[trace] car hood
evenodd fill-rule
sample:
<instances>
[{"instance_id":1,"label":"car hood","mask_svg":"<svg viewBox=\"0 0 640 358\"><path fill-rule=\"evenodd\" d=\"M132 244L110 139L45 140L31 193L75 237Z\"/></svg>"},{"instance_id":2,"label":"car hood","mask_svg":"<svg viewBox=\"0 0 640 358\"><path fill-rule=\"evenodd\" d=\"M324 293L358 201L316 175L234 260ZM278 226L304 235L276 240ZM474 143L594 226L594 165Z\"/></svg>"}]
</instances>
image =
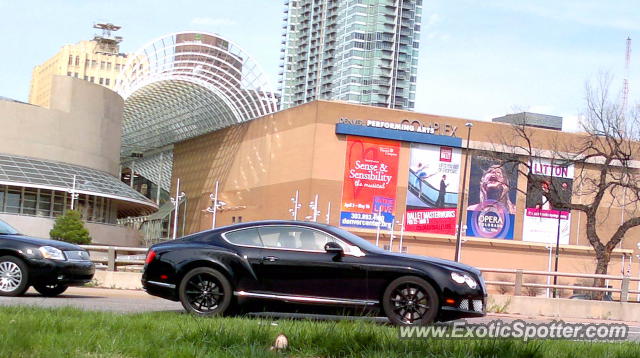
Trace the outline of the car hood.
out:
<instances>
[{"instance_id":1,"label":"car hood","mask_svg":"<svg viewBox=\"0 0 640 358\"><path fill-rule=\"evenodd\" d=\"M450 269L473 273L478 276L481 276L481 271L476 268L469 265L464 264L449 260L426 256L415 255L386 252L385 255L400 258L407 259L418 262L434 264L445 268Z\"/></svg>"},{"instance_id":2,"label":"car hood","mask_svg":"<svg viewBox=\"0 0 640 358\"><path fill-rule=\"evenodd\" d=\"M61 241L44 239L20 235L0 235L0 238L4 238L36 246L51 246L59 249L65 251L86 251L79 246Z\"/></svg>"}]
</instances>

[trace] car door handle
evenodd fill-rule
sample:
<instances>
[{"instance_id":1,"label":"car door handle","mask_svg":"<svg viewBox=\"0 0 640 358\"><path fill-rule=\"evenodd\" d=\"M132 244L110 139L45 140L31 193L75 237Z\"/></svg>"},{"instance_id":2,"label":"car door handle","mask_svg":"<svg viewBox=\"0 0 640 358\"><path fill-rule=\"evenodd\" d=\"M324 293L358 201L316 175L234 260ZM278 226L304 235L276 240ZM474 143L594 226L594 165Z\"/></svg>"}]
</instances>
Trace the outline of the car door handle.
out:
<instances>
[{"instance_id":1,"label":"car door handle","mask_svg":"<svg viewBox=\"0 0 640 358\"><path fill-rule=\"evenodd\" d=\"M278 260L278 257L272 256L267 256L263 257L264 262L265 261L274 262Z\"/></svg>"}]
</instances>

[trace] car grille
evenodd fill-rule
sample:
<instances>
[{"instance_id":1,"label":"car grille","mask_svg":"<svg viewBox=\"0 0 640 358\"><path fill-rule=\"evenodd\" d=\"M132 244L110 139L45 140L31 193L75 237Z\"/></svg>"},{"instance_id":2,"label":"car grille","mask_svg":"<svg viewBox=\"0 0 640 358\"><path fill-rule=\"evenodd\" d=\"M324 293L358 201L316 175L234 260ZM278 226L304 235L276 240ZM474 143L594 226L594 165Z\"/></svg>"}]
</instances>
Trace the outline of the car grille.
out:
<instances>
[{"instance_id":1,"label":"car grille","mask_svg":"<svg viewBox=\"0 0 640 358\"><path fill-rule=\"evenodd\" d=\"M89 261L90 259L88 252L84 251L64 251L64 253L68 261Z\"/></svg>"},{"instance_id":2,"label":"car grille","mask_svg":"<svg viewBox=\"0 0 640 358\"><path fill-rule=\"evenodd\" d=\"M459 309L468 311L483 312L483 301L478 299L475 300L463 299L460 303L458 307Z\"/></svg>"}]
</instances>

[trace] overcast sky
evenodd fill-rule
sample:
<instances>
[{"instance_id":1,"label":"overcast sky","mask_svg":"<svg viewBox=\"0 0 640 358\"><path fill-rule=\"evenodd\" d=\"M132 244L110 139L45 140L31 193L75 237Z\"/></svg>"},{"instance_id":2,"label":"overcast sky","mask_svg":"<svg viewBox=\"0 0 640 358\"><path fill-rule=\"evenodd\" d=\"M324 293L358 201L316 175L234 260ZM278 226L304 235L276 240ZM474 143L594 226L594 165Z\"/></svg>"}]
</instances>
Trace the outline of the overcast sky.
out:
<instances>
[{"instance_id":1,"label":"overcast sky","mask_svg":"<svg viewBox=\"0 0 640 358\"><path fill-rule=\"evenodd\" d=\"M604 70L615 76L614 84L620 87L625 75L625 41L628 35L636 42L637 51L632 50L630 76L630 102L636 102L640 95L640 7L637 1L566 0L423 0L423 30L421 39L416 106L418 112L485 120L520 110L565 116L565 129L574 130L576 118L583 108L585 82ZM53 55L65 44L93 38L93 22L111 22L124 27L117 34L125 38L120 48L124 52L131 52L153 39L172 32L195 30L217 33L235 42L258 61L276 86L278 68L283 5L281 0L190 0L186 1L144 0L111 1L77 0L48 0L34 1L0 0L0 31L1 36L0 96L27 101L32 68Z\"/></svg>"}]
</instances>

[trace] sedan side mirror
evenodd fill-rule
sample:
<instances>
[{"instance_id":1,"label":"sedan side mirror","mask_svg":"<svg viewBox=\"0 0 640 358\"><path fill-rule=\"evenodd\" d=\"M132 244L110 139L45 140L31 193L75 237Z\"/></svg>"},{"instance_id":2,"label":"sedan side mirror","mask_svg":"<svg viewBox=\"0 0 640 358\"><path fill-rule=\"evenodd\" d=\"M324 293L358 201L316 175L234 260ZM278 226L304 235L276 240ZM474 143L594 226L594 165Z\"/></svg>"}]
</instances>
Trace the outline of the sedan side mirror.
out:
<instances>
[{"instance_id":1,"label":"sedan side mirror","mask_svg":"<svg viewBox=\"0 0 640 358\"><path fill-rule=\"evenodd\" d=\"M327 253L331 253L339 255L343 255L344 251L343 249L338 243L334 242L327 242L329 243L325 244L324 248Z\"/></svg>"}]
</instances>

